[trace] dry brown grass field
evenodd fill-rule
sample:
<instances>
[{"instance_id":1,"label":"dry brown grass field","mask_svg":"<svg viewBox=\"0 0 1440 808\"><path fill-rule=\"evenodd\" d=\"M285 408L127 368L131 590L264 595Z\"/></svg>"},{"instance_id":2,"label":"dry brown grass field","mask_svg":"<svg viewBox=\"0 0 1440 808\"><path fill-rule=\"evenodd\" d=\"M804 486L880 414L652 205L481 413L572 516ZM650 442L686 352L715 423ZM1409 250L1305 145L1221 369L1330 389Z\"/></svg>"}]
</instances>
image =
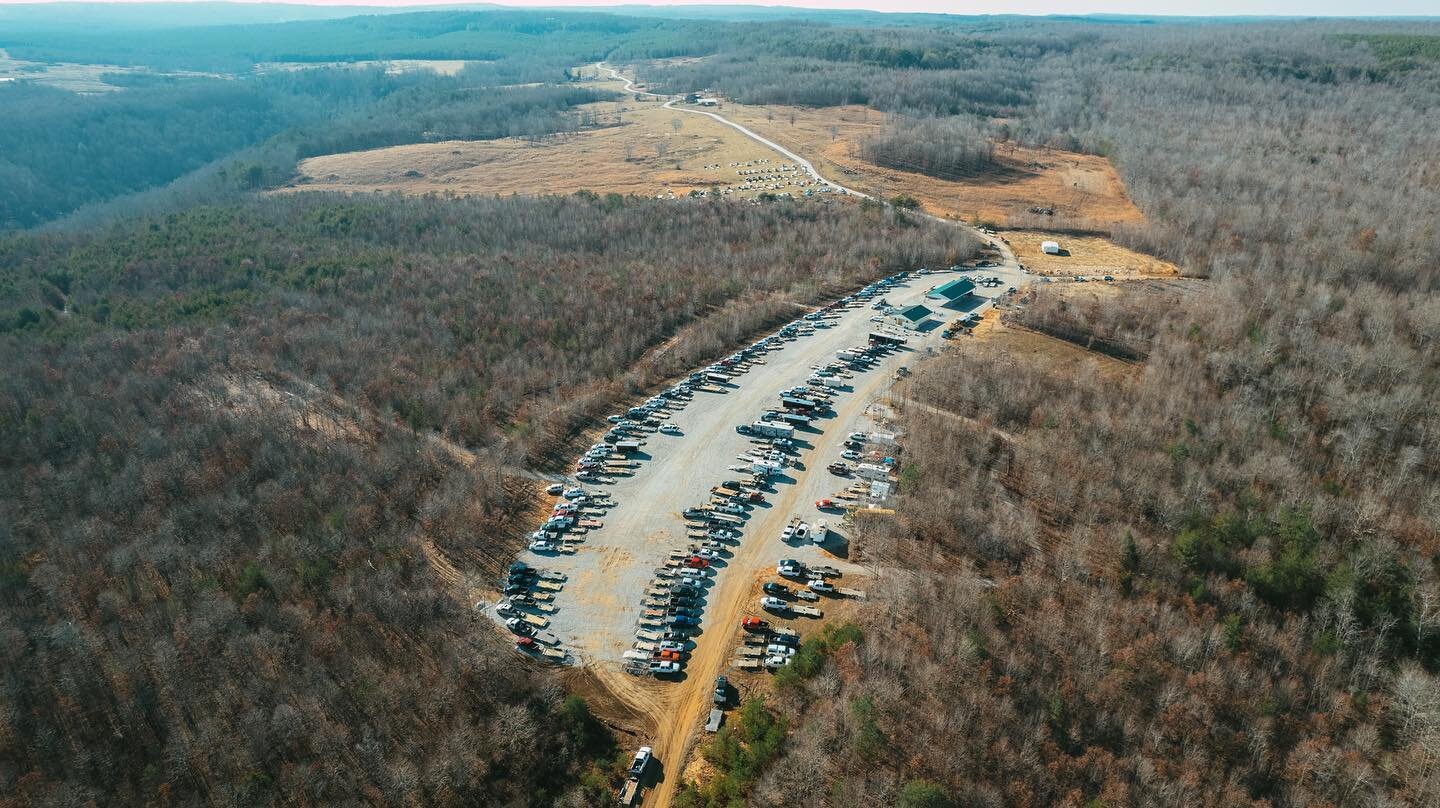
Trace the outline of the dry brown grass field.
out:
<instances>
[{"instance_id":1,"label":"dry brown grass field","mask_svg":"<svg viewBox=\"0 0 1440 808\"><path fill-rule=\"evenodd\" d=\"M474 194L566 194L581 190L642 196L685 195L694 190L713 192L731 188L730 196L753 197L765 188L739 189L745 180L731 163L757 163L745 170L780 166L784 158L731 128L709 118L663 109L659 101L626 101L587 105L584 110L609 125L538 141L516 138L487 141L453 141L402 146L311 158L300 163L300 177L288 190L393 191L409 194L441 193ZM799 186L788 189L798 195Z\"/></svg>"},{"instance_id":2,"label":"dry brown grass field","mask_svg":"<svg viewBox=\"0 0 1440 808\"><path fill-rule=\"evenodd\" d=\"M1002 233L1019 260L1032 274L1045 276L1112 275L1118 279L1178 275L1178 267L1163 260L1121 247L1106 239L1092 236L1074 236L1030 230L1019 230ZM1066 254L1050 255L1042 252L1041 245L1046 240L1055 240Z\"/></svg>"},{"instance_id":3,"label":"dry brown grass field","mask_svg":"<svg viewBox=\"0 0 1440 808\"><path fill-rule=\"evenodd\" d=\"M915 197L933 214L1006 227L1035 226L1039 220L1063 228L1108 231L1120 224L1144 220L1112 165L1103 157L1053 150L1003 145L996 149L1004 170L954 181L874 165L860 157L860 145L885 127L888 115L860 106L829 108L772 107L725 104L721 113L811 160L822 174L864 192L887 197L902 193ZM1054 207L1054 215L1041 218L1029 212L1032 206Z\"/></svg>"}]
</instances>

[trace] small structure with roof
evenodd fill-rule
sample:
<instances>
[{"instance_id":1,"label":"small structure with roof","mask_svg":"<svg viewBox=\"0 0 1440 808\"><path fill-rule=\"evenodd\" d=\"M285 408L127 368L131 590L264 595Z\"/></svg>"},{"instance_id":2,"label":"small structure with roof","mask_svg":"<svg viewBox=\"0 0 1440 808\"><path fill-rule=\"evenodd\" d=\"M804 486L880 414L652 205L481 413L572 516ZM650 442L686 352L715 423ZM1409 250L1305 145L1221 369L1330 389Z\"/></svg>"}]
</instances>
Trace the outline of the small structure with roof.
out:
<instances>
[{"instance_id":1,"label":"small structure with roof","mask_svg":"<svg viewBox=\"0 0 1440 808\"><path fill-rule=\"evenodd\" d=\"M927 298L939 301L941 305L950 305L962 300L973 293L976 287L974 282L968 278L960 278L948 282L935 288L927 294Z\"/></svg>"},{"instance_id":2,"label":"small structure with roof","mask_svg":"<svg viewBox=\"0 0 1440 808\"><path fill-rule=\"evenodd\" d=\"M892 313L886 318L893 324L911 330L923 330L929 322L932 322L933 312L925 306L917 304Z\"/></svg>"}]
</instances>

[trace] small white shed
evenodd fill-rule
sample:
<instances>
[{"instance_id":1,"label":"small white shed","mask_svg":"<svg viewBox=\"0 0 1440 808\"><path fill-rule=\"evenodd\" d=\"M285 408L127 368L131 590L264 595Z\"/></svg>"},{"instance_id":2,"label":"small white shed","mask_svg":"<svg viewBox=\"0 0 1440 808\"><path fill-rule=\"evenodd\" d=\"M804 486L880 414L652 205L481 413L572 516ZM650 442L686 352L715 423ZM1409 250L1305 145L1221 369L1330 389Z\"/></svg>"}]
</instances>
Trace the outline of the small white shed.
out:
<instances>
[{"instance_id":1,"label":"small white shed","mask_svg":"<svg viewBox=\"0 0 1440 808\"><path fill-rule=\"evenodd\" d=\"M1041 246L1042 252L1047 254L1056 255L1060 254L1060 245L1055 241L1044 241Z\"/></svg>"}]
</instances>

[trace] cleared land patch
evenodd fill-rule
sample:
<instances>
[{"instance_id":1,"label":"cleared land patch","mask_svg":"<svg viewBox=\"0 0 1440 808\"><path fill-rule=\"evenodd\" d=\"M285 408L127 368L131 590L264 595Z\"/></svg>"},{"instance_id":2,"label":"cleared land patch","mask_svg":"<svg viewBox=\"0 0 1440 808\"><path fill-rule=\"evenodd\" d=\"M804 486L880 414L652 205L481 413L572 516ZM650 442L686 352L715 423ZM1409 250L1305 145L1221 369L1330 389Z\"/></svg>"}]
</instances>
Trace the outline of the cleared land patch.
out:
<instances>
[{"instance_id":1,"label":"cleared land patch","mask_svg":"<svg viewBox=\"0 0 1440 808\"><path fill-rule=\"evenodd\" d=\"M596 128L537 141L519 138L484 141L448 141L321 156L305 160L299 165L300 179L285 190L392 191L409 194L443 193L472 194L567 194L582 190L640 196L683 196L695 191L710 193L729 187L733 189L727 196L754 197L766 189L739 190L741 170L779 169L785 161L780 155L715 120L662 108L660 101L627 101L585 105L580 112L603 124Z\"/></svg>"},{"instance_id":2,"label":"cleared land patch","mask_svg":"<svg viewBox=\"0 0 1440 808\"><path fill-rule=\"evenodd\" d=\"M1179 268L1163 260L1127 249L1103 238L1091 236L1070 236L1039 231L1020 230L1007 232L1003 234L1017 258L1031 274L1045 276L1096 276L1111 275L1116 278L1165 277L1180 275ZM1056 241L1062 249L1062 255L1052 255L1044 252L1041 245L1046 241Z\"/></svg>"},{"instance_id":3,"label":"cleared land patch","mask_svg":"<svg viewBox=\"0 0 1440 808\"><path fill-rule=\"evenodd\" d=\"M1005 227L1034 226L1041 222L1058 227L1107 231L1120 224L1143 221L1143 215L1129 198L1115 168L1103 157L1049 149L1035 149L1004 144L997 147L1000 170L952 180L943 180L920 173L878 166L860 157L861 143L885 130L889 116L861 106L818 108L755 106L726 103L719 112L811 160L822 175L863 191L885 197L905 193L919 200L930 213ZM1053 215L1031 213L1031 207L1053 208Z\"/></svg>"}]
</instances>

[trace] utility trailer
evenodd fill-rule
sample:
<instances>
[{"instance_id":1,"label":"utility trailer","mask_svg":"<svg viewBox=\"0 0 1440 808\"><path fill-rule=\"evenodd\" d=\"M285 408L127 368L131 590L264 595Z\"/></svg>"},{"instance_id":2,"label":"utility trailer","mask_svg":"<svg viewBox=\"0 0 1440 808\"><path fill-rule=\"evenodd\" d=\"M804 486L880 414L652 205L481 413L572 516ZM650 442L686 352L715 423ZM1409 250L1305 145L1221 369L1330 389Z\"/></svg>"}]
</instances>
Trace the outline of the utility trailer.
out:
<instances>
[{"instance_id":1,"label":"utility trailer","mask_svg":"<svg viewBox=\"0 0 1440 808\"><path fill-rule=\"evenodd\" d=\"M729 514L718 511L709 511L706 518L710 521L724 523L733 526L744 526L745 520L737 515Z\"/></svg>"},{"instance_id":2,"label":"utility trailer","mask_svg":"<svg viewBox=\"0 0 1440 808\"><path fill-rule=\"evenodd\" d=\"M761 669L761 660L752 658L739 658L732 661L732 666L737 669L749 671L756 671Z\"/></svg>"},{"instance_id":3,"label":"utility trailer","mask_svg":"<svg viewBox=\"0 0 1440 808\"><path fill-rule=\"evenodd\" d=\"M567 581L567 576L563 573L556 571L545 570L540 572L538 576L540 580L563 582Z\"/></svg>"},{"instance_id":4,"label":"utility trailer","mask_svg":"<svg viewBox=\"0 0 1440 808\"><path fill-rule=\"evenodd\" d=\"M715 496L730 498L738 498L744 496L745 492L728 484L722 484L711 489L711 494Z\"/></svg>"},{"instance_id":5,"label":"utility trailer","mask_svg":"<svg viewBox=\"0 0 1440 808\"><path fill-rule=\"evenodd\" d=\"M862 590L843 588L837 588L835 593L841 596L853 598L854 599L863 600L867 599L867 593Z\"/></svg>"},{"instance_id":6,"label":"utility trailer","mask_svg":"<svg viewBox=\"0 0 1440 808\"><path fill-rule=\"evenodd\" d=\"M822 611L813 607L796 604L792 604L790 610L795 614L819 618L823 617Z\"/></svg>"},{"instance_id":7,"label":"utility trailer","mask_svg":"<svg viewBox=\"0 0 1440 808\"><path fill-rule=\"evenodd\" d=\"M756 647L746 646L738 649L736 653L739 658L752 658L757 659L763 657L765 652L763 647Z\"/></svg>"},{"instance_id":8,"label":"utility trailer","mask_svg":"<svg viewBox=\"0 0 1440 808\"><path fill-rule=\"evenodd\" d=\"M824 577L831 577L836 578L841 577L842 574L840 570L832 566L824 565L814 565L807 568L812 575L818 575Z\"/></svg>"},{"instance_id":9,"label":"utility trailer","mask_svg":"<svg viewBox=\"0 0 1440 808\"><path fill-rule=\"evenodd\" d=\"M633 649L622 652L622 659L640 661L648 661L652 655L648 651Z\"/></svg>"},{"instance_id":10,"label":"utility trailer","mask_svg":"<svg viewBox=\"0 0 1440 808\"><path fill-rule=\"evenodd\" d=\"M553 591L557 592L563 590L563 584L554 581L540 580L536 582L535 587L539 589Z\"/></svg>"},{"instance_id":11,"label":"utility trailer","mask_svg":"<svg viewBox=\"0 0 1440 808\"><path fill-rule=\"evenodd\" d=\"M522 613L518 615L522 621L536 628L547 628L550 621L546 618L531 614Z\"/></svg>"},{"instance_id":12,"label":"utility trailer","mask_svg":"<svg viewBox=\"0 0 1440 808\"><path fill-rule=\"evenodd\" d=\"M636 631L636 639L648 641L657 642L664 638L660 632L656 632L642 629Z\"/></svg>"},{"instance_id":13,"label":"utility trailer","mask_svg":"<svg viewBox=\"0 0 1440 808\"><path fill-rule=\"evenodd\" d=\"M659 619L643 617L637 622L637 625L643 628L649 628L654 629L663 628L664 624L664 621Z\"/></svg>"}]
</instances>

